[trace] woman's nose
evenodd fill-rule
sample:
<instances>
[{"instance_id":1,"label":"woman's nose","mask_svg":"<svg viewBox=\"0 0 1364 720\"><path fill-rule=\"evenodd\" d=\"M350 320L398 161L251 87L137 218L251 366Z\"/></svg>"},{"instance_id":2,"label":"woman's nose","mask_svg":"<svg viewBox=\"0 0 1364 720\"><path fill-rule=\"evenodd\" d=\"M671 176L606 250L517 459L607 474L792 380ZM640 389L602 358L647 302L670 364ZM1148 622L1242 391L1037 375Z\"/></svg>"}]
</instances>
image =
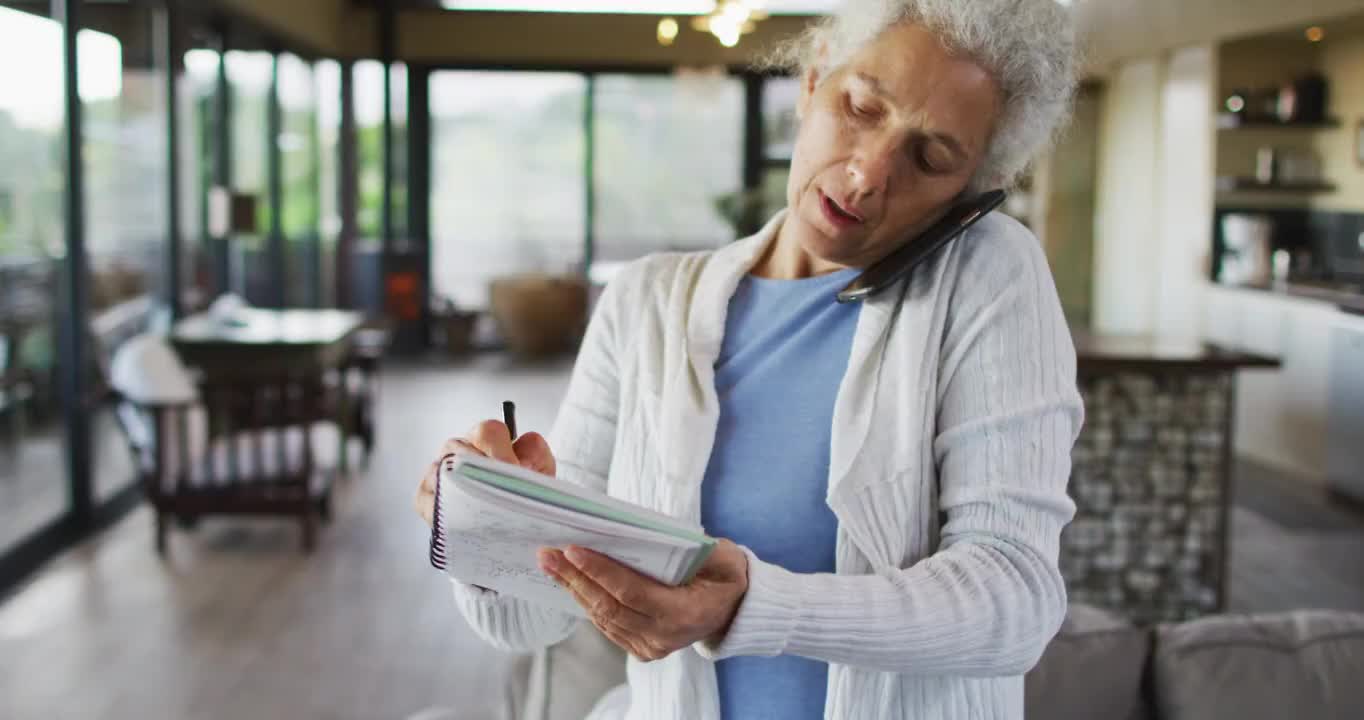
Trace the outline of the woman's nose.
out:
<instances>
[{"instance_id":1,"label":"woman's nose","mask_svg":"<svg viewBox=\"0 0 1364 720\"><path fill-rule=\"evenodd\" d=\"M888 142L877 142L866 144L855 153L846 166L852 190L861 198L868 198L884 192L895 169L897 151Z\"/></svg>"}]
</instances>

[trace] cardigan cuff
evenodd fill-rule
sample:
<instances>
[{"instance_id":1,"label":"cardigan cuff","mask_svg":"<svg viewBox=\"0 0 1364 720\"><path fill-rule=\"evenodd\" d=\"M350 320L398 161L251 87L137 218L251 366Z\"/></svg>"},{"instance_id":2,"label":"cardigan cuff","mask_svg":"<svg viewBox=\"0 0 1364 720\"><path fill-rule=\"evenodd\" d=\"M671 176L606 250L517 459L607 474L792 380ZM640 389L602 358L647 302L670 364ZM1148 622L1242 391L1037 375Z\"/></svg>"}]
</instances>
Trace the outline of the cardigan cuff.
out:
<instances>
[{"instance_id":1,"label":"cardigan cuff","mask_svg":"<svg viewBox=\"0 0 1364 720\"><path fill-rule=\"evenodd\" d=\"M480 617L488 612L500 609L504 605L502 596L495 591L475 585L450 578L458 608L471 618Z\"/></svg>"},{"instance_id":2,"label":"cardigan cuff","mask_svg":"<svg viewBox=\"0 0 1364 720\"><path fill-rule=\"evenodd\" d=\"M515 610L513 599L502 595L498 592L451 578L456 604L461 613L474 628L502 640L509 644L514 644L525 635L525 628L520 627L519 619Z\"/></svg>"},{"instance_id":3,"label":"cardigan cuff","mask_svg":"<svg viewBox=\"0 0 1364 720\"><path fill-rule=\"evenodd\" d=\"M802 596L803 588L798 575L776 565L759 560L748 548L742 547L748 558L748 589L725 636L717 643L699 641L692 646L702 656L712 661L737 656L776 656L784 652L793 633L803 600Z\"/></svg>"}]
</instances>

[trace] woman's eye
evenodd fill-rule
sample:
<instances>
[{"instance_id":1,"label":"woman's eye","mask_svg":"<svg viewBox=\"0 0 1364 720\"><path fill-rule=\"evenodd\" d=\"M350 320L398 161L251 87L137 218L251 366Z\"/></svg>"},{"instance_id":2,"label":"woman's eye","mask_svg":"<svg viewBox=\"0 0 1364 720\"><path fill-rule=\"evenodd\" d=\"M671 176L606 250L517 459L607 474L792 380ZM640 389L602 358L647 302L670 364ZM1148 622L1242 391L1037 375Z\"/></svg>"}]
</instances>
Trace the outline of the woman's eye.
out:
<instances>
[{"instance_id":1,"label":"woman's eye","mask_svg":"<svg viewBox=\"0 0 1364 720\"><path fill-rule=\"evenodd\" d=\"M860 104L853 99L850 95L845 95L845 104L849 114L856 118L864 120L873 118L876 114L876 110L866 105Z\"/></svg>"},{"instance_id":2,"label":"woman's eye","mask_svg":"<svg viewBox=\"0 0 1364 720\"><path fill-rule=\"evenodd\" d=\"M917 161L923 171L932 174L945 174L951 172L951 162L946 156L946 152L939 149L925 148L919 148Z\"/></svg>"}]
</instances>

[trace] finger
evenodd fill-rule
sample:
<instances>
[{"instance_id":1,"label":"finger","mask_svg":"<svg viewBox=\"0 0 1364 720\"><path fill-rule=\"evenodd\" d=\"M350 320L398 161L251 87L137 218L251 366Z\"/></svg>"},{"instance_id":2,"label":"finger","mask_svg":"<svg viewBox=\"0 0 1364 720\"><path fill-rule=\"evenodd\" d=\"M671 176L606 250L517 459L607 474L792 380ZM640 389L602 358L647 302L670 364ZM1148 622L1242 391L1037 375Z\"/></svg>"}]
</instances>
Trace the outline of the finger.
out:
<instances>
[{"instance_id":1,"label":"finger","mask_svg":"<svg viewBox=\"0 0 1364 720\"><path fill-rule=\"evenodd\" d=\"M566 559L560 551L553 549L544 549L538 554L543 569L558 578L559 582L568 590L593 619L619 626L624 630L636 634L649 631L655 625L651 619L622 604L613 596L594 582Z\"/></svg>"},{"instance_id":2,"label":"finger","mask_svg":"<svg viewBox=\"0 0 1364 720\"><path fill-rule=\"evenodd\" d=\"M485 420L477 425L464 439L476 449L487 456L505 462L517 464L518 459L513 447L509 430L503 422L495 420Z\"/></svg>"},{"instance_id":3,"label":"finger","mask_svg":"<svg viewBox=\"0 0 1364 720\"><path fill-rule=\"evenodd\" d=\"M428 526L433 523L434 511L434 496L431 494L423 494L419 493L414 503L417 514L425 521Z\"/></svg>"},{"instance_id":4,"label":"finger","mask_svg":"<svg viewBox=\"0 0 1364 720\"><path fill-rule=\"evenodd\" d=\"M446 441L442 448L440 457L444 458L450 455L481 456L487 456L484 452L469 442L462 438L454 438Z\"/></svg>"},{"instance_id":5,"label":"finger","mask_svg":"<svg viewBox=\"0 0 1364 720\"><path fill-rule=\"evenodd\" d=\"M657 659L651 652L637 644L634 639L610 626L604 626L594 623L598 630L604 634L611 642L640 661L647 662Z\"/></svg>"},{"instance_id":6,"label":"finger","mask_svg":"<svg viewBox=\"0 0 1364 720\"><path fill-rule=\"evenodd\" d=\"M593 625L619 647L637 658L647 662L662 657L666 654L657 648L656 644L631 629L624 627L608 618L591 613L592 601L564 579L551 571L547 571L558 584L566 589L577 603L589 611L589 619Z\"/></svg>"},{"instance_id":7,"label":"finger","mask_svg":"<svg viewBox=\"0 0 1364 720\"><path fill-rule=\"evenodd\" d=\"M569 546L563 554L574 568L581 573L623 605L643 615L653 618L663 617L669 605L668 598L676 591L608 557L579 546Z\"/></svg>"},{"instance_id":8,"label":"finger","mask_svg":"<svg viewBox=\"0 0 1364 720\"><path fill-rule=\"evenodd\" d=\"M552 476L556 474L556 461L545 438L540 433L530 432L519 437L513 444L513 450L522 466L540 473Z\"/></svg>"},{"instance_id":9,"label":"finger","mask_svg":"<svg viewBox=\"0 0 1364 720\"><path fill-rule=\"evenodd\" d=\"M743 582L746 588L747 582L747 557L738 545L727 539L718 539L715 549L697 573L697 577L713 579L726 582Z\"/></svg>"},{"instance_id":10,"label":"finger","mask_svg":"<svg viewBox=\"0 0 1364 720\"><path fill-rule=\"evenodd\" d=\"M431 463L418 488L414 500L414 506L418 515L430 525L434 514L434 492L436 471L438 463Z\"/></svg>"},{"instance_id":11,"label":"finger","mask_svg":"<svg viewBox=\"0 0 1364 720\"><path fill-rule=\"evenodd\" d=\"M429 464L423 476L418 489L423 492L434 492L437 480L439 467L441 461L437 460Z\"/></svg>"}]
</instances>

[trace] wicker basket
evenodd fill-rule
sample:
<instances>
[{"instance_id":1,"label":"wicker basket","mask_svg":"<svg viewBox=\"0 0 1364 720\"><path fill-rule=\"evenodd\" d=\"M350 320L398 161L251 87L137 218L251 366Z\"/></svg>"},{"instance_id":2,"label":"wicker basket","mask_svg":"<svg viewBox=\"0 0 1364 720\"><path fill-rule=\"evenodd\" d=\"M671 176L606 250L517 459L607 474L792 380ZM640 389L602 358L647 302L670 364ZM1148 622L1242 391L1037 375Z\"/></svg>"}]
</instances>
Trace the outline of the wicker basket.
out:
<instances>
[{"instance_id":1,"label":"wicker basket","mask_svg":"<svg viewBox=\"0 0 1364 720\"><path fill-rule=\"evenodd\" d=\"M502 337L511 351L528 356L544 356L575 349L585 327L587 319L588 293L586 284L580 277L527 274L499 278L492 283L490 292L492 314Z\"/></svg>"}]
</instances>

